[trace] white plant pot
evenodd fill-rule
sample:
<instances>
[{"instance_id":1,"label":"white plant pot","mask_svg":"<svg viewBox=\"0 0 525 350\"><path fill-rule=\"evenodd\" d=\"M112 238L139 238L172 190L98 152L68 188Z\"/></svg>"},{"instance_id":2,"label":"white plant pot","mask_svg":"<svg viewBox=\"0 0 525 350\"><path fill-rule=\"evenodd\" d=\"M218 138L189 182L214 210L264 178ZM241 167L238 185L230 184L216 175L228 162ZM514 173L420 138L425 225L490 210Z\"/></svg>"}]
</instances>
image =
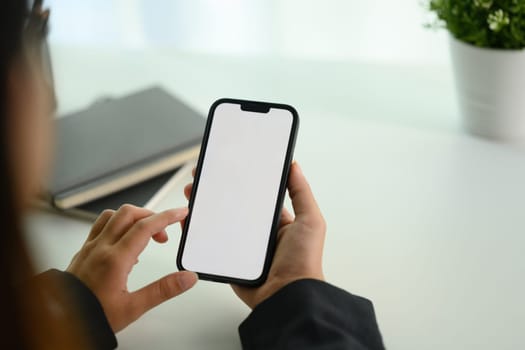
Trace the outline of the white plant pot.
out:
<instances>
[{"instance_id":1,"label":"white plant pot","mask_svg":"<svg viewBox=\"0 0 525 350\"><path fill-rule=\"evenodd\" d=\"M525 146L525 50L505 50L478 48L460 41L451 36L450 41L451 52L460 109L465 130L473 134L504 142Z\"/></svg>"}]
</instances>

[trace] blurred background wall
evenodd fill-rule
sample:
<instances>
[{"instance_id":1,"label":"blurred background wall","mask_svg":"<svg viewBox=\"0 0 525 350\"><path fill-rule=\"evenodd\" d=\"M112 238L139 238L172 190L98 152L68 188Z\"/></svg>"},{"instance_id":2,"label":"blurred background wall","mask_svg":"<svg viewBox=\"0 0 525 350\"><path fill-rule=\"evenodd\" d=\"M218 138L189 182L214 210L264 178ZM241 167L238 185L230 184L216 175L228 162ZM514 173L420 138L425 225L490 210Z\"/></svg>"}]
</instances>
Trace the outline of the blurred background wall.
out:
<instances>
[{"instance_id":1,"label":"blurred background wall","mask_svg":"<svg viewBox=\"0 0 525 350\"><path fill-rule=\"evenodd\" d=\"M445 31L434 32L425 29L423 25L428 19L420 0L322 0L140 0L47 0L53 10L51 43L62 46L80 46L132 48L167 47L174 48L183 52L234 55L247 55L330 60L347 60L376 62L448 64L448 51Z\"/></svg>"}]
</instances>

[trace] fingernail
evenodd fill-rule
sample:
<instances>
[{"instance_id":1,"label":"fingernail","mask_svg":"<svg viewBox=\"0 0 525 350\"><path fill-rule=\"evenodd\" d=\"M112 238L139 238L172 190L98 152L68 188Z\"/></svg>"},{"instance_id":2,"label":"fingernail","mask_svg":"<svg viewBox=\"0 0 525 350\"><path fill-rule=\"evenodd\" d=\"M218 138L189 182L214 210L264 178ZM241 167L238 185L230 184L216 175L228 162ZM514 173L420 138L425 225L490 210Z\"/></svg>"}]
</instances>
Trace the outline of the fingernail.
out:
<instances>
[{"instance_id":1,"label":"fingernail","mask_svg":"<svg viewBox=\"0 0 525 350\"><path fill-rule=\"evenodd\" d=\"M177 281L181 289L182 290L186 290L190 288L195 284L198 277L195 273L182 273L177 276Z\"/></svg>"}]
</instances>

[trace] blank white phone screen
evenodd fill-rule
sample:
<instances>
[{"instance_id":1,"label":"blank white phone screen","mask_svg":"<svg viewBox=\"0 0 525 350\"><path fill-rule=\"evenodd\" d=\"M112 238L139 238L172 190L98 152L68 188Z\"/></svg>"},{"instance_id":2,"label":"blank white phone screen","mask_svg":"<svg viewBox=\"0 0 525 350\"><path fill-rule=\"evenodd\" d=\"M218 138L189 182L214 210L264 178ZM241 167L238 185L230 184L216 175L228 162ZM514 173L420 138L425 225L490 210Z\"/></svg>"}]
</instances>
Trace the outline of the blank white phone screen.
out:
<instances>
[{"instance_id":1,"label":"blank white phone screen","mask_svg":"<svg viewBox=\"0 0 525 350\"><path fill-rule=\"evenodd\" d=\"M255 280L261 276L263 269L289 141L293 123L293 116L290 110L271 108L268 113L262 113L243 111L239 104L223 103L217 106L214 114L192 211L181 261L184 268L196 272L247 280Z\"/></svg>"}]
</instances>

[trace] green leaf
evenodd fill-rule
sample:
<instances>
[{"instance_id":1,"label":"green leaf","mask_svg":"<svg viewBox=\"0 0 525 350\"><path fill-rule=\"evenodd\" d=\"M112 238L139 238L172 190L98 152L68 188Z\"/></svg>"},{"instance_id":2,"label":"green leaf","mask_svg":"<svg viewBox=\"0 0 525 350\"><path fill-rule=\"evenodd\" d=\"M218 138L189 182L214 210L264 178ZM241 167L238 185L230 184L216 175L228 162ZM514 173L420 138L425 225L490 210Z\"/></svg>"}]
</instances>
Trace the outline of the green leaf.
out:
<instances>
[{"instance_id":1,"label":"green leaf","mask_svg":"<svg viewBox=\"0 0 525 350\"><path fill-rule=\"evenodd\" d=\"M434 22L429 23L426 27L435 29L442 27L446 28L453 36L462 41L481 47L505 49L525 49L525 0L426 0L426 7L436 15Z\"/></svg>"}]
</instances>

